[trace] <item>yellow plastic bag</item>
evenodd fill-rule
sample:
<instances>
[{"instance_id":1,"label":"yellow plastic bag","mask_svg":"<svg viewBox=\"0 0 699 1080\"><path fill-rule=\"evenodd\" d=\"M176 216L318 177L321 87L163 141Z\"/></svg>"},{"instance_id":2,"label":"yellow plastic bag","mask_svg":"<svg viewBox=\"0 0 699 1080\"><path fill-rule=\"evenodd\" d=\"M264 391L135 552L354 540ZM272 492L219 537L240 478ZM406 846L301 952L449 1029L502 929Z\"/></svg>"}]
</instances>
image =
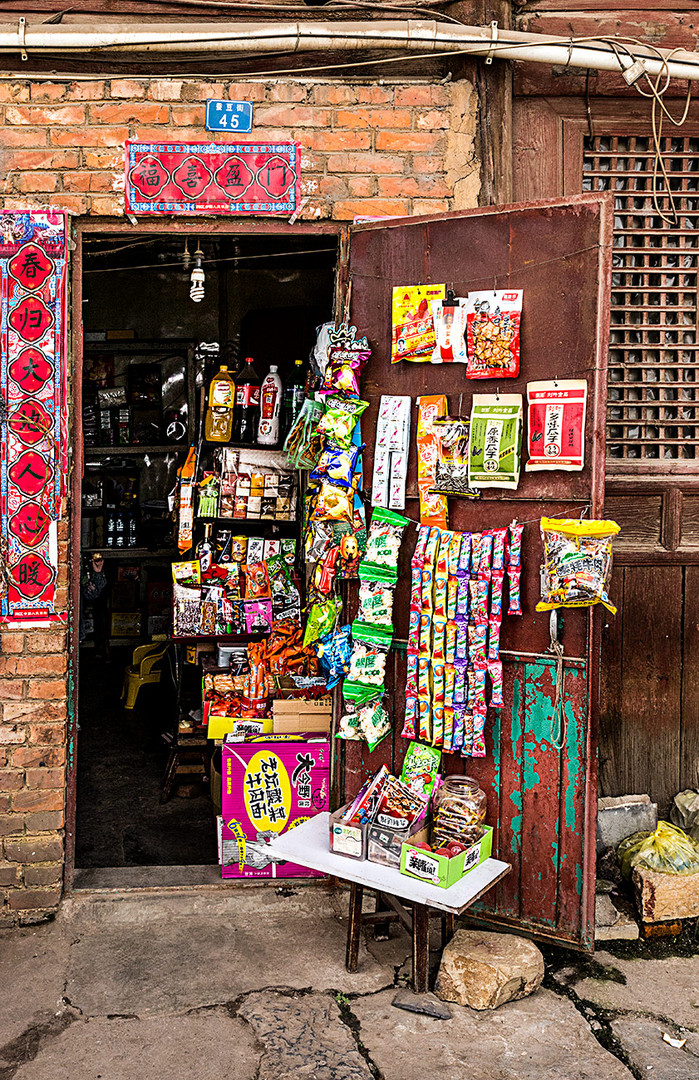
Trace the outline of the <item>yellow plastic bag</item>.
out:
<instances>
[{"instance_id":1,"label":"yellow plastic bag","mask_svg":"<svg viewBox=\"0 0 699 1080\"><path fill-rule=\"evenodd\" d=\"M623 877L629 879L634 868L638 867L658 872L678 875L699 873L699 844L693 840L682 830L665 821L660 821L654 832L639 832L623 840L616 851Z\"/></svg>"},{"instance_id":2,"label":"yellow plastic bag","mask_svg":"<svg viewBox=\"0 0 699 1080\"><path fill-rule=\"evenodd\" d=\"M540 524L544 548L544 560L542 568L542 597L536 608L537 612L562 607L584 607L602 603L611 613L616 614L616 608L609 599L607 593L612 561L612 539L621 529L614 521L573 519L554 519L543 517Z\"/></svg>"}]
</instances>

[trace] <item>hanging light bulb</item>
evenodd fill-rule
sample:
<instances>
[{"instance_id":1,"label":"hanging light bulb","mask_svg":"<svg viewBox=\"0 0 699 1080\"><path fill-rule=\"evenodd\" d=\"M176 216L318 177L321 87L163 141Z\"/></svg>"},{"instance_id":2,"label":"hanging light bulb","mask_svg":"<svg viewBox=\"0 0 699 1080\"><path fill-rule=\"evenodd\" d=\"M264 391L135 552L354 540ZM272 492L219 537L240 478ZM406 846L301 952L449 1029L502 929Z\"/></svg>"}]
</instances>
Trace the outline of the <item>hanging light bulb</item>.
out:
<instances>
[{"instance_id":1,"label":"hanging light bulb","mask_svg":"<svg viewBox=\"0 0 699 1080\"><path fill-rule=\"evenodd\" d=\"M194 256L194 265L190 279L190 299L194 302L201 302L205 294L205 274L202 268L203 253L198 246Z\"/></svg>"},{"instance_id":2,"label":"hanging light bulb","mask_svg":"<svg viewBox=\"0 0 699 1080\"><path fill-rule=\"evenodd\" d=\"M191 257L188 246L188 239L186 239L184 249L182 253L182 264L184 272L187 273L189 270L191 262Z\"/></svg>"}]
</instances>

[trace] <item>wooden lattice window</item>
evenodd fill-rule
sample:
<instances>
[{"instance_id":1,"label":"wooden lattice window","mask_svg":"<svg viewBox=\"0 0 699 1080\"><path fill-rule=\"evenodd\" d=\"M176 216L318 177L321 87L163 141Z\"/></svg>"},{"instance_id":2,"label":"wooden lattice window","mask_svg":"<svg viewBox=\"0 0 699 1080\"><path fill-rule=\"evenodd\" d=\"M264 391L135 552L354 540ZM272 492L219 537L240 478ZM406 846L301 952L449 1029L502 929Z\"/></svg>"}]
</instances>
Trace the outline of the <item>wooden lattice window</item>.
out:
<instances>
[{"instance_id":1,"label":"wooden lattice window","mask_svg":"<svg viewBox=\"0 0 699 1080\"><path fill-rule=\"evenodd\" d=\"M607 454L613 460L699 460L699 370L697 322L697 261L699 250L699 138L682 135L661 140L679 220L671 226L658 215L653 199L653 146L651 137L594 136L585 139L583 190L614 192L615 210L608 387ZM661 207L668 209L660 191Z\"/></svg>"}]
</instances>

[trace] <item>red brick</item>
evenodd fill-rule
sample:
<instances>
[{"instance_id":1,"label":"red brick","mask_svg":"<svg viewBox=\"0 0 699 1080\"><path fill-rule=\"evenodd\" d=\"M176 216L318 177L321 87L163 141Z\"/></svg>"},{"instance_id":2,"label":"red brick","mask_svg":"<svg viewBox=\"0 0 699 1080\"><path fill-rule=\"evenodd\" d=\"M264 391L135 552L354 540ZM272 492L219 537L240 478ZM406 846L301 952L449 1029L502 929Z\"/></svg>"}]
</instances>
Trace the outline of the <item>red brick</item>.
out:
<instances>
[{"instance_id":1,"label":"red brick","mask_svg":"<svg viewBox=\"0 0 699 1080\"><path fill-rule=\"evenodd\" d=\"M23 746L18 746L12 750L11 762L15 768L52 767L63 765L65 761L65 748L56 746L47 747Z\"/></svg>"},{"instance_id":2,"label":"red brick","mask_svg":"<svg viewBox=\"0 0 699 1080\"><path fill-rule=\"evenodd\" d=\"M10 794L0 794L0 812L10 811Z\"/></svg>"},{"instance_id":3,"label":"red brick","mask_svg":"<svg viewBox=\"0 0 699 1080\"><path fill-rule=\"evenodd\" d=\"M206 131L203 126L195 128L182 128L177 130L177 142L186 142L190 141L205 142L211 141L211 133ZM136 138L142 141L156 141L163 140L164 134L162 128L151 128L138 126ZM288 131L284 137L288 137Z\"/></svg>"},{"instance_id":4,"label":"red brick","mask_svg":"<svg viewBox=\"0 0 699 1080\"><path fill-rule=\"evenodd\" d=\"M66 649L67 640L65 631L56 631L32 631L27 634L27 647L30 652L39 653L61 652Z\"/></svg>"},{"instance_id":5,"label":"red brick","mask_svg":"<svg viewBox=\"0 0 699 1080\"><path fill-rule=\"evenodd\" d=\"M442 197L451 195L451 191L441 177L434 176L411 175L400 177L379 177L378 182L378 192L380 196L394 197L398 196L415 197Z\"/></svg>"},{"instance_id":6,"label":"red brick","mask_svg":"<svg viewBox=\"0 0 699 1080\"><path fill-rule=\"evenodd\" d=\"M15 190L19 192L35 193L38 192L52 192L57 190L58 186L58 174L53 172L42 171L13 174L13 185Z\"/></svg>"},{"instance_id":7,"label":"red brick","mask_svg":"<svg viewBox=\"0 0 699 1080\"><path fill-rule=\"evenodd\" d=\"M147 94L149 99L162 102L180 100L183 86L183 79L177 79L167 78L152 80L149 84Z\"/></svg>"},{"instance_id":8,"label":"red brick","mask_svg":"<svg viewBox=\"0 0 699 1080\"><path fill-rule=\"evenodd\" d=\"M48 139L48 131L45 129L10 129L3 125L2 134L2 144L4 148L11 147L37 147L46 146ZM65 145L71 145L69 142Z\"/></svg>"},{"instance_id":9,"label":"red brick","mask_svg":"<svg viewBox=\"0 0 699 1080\"><path fill-rule=\"evenodd\" d=\"M25 637L24 633L7 631L0 634L1 642L1 648L3 653L20 653L24 651Z\"/></svg>"},{"instance_id":10,"label":"red brick","mask_svg":"<svg viewBox=\"0 0 699 1080\"><path fill-rule=\"evenodd\" d=\"M123 168L124 158L124 150L120 147L104 149L85 149L83 152L84 164L87 169L116 169Z\"/></svg>"},{"instance_id":11,"label":"red brick","mask_svg":"<svg viewBox=\"0 0 699 1080\"><path fill-rule=\"evenodd\" d=\"M444 106L449 104L450 99L448 90L443 85L415 85L396 88L394 101L397 106Z\"/></svg>"},{"instance_id":12,"label":"red brick","mask_svg":"<svg viewBox=\"0 0 699 1080\"><path fill-rule=\"evenodd\" d=\"M24 832L24 817L20 814L14 813L0 814L0 836L6 836L14 834L20 834Z\"/></svg>"},{"instance_id":13,"label":"red brick","mask_svg":"<svg viewBox=\"0 0 699 1080\"><path fill-rule=\"evenodd\" d=\"M12 910L18 911L41 908L50 909L54 908L59 904L61 897L61 889L56 887L51 889L37 890L19 889L10 891L8 895L8 907Z\"/></svg>"},{"instance_id":14,"label":"red brick","mask_svg":"<svg viewBox=\"0 0 699 1080\"><path fill-rule=\"evenodd\" d=\"M67 661L66 654L55 653L44 656L0 656L0 675L22 675L57 674L65 672Z\"/></svg>"},{"instance_id":15,"label":"red brick","mask_svg":"<svg viewBox=\"0 0 699 1080\"><path fill-rule=\"evenodd\" d=\"M30 813L25 816L25 823L28 830L34 832L42 832L55 831L63 828L65 823L65 819L63 811L54 811L52 812L44 812Z\"/></svg>"},{"instance_id":16,"label":"red brick","mask_svg":"<svg viewBox=\"0 0 699 1080\"><path fill-rule=\"evenodd\" d=\"M57 885L62 882L63 874L63 867L61 863L48 866L36 866L26 867L23 872L24 883L28 886L42 886Z\"/></svg>"},{"instance_id":17,"label":"red brick","mask_svg":"<svg viewBox=\"0 0 699 1080\"><path fill-rule=\"evenodd\" d=\"M448 129L450 125L450 121L448 111L431 110L428 112L416 115L415 126L417 130Z\"/></svg>"},{"instance_id":18,"label":"red brick","mask_svg":"<svg viewBox=\"0 0 699 1080\"><path fill-rule=\"evenodd\" d=\"M327 160L328 172L335 173L349 172L371 174L402 174L405 167L405 160L403 156L397 155L363 153L345 153L341 154L329 154Z\"/></svg>"},{"instance_id":19,"label":"red brick","mask_svg":"<svg viewBox=\"0 0 699 1080\"><path fill-rule=\"evenodd\" d=\"M105 98L105 81L97 80L95 81L80 81L69 84L67 94L68 100L93 101Z\"/></svg>"},{"instance_id":20,"label":"red brick","mask_svg":"<svg viewBox=\"0 0 699 1080\"><path fill-rule=\"evenodd\" d=\"M100 196L92 196L90 210L94 214L102 216L122 216L124 212L124 201L123 196L115 196L110 197Z\"/></svg>"},{"instance_id":21,"label":"red brick","mask_svg":"<svg viewBox=\"0 0 699 1080\"><path fill-rule=\"evenodd\" d=\"M43 790L63 788L65 781L65 771L62 767L46 768L39 767L27 769L26 774L26 782L27 788ZM4 789L0 779L0 790Z\"/></svg>"},{"instance_id":22,"label":"red brick","mask_svg":"<svg viewBox=\"0 0 699 1080\"><path fill-rule=\"evenodd\" d=\"M24 743L26 739L26 727L5 722L0 727L0 743L5 744L17 744ZM2 693L2 683L0 683L0 693Z\"/></svg>"},{"instance_id":23,"label":"red brick","mask_svg":"<svg viewBox=\"0 0 699 1080\"><path fill-rule=\"evenodd\" d=\"M0 861L0 886L18 886L21 882L21 874L20 867L16 865Z\"/></svg>"},{"instance_id":24,"label":"red brick","mask_svg":"<svg viewBox=\"0 0 699 1080\"><path fill-rule=\"evenodd\" d=\"M50 135L52 144L59 146L86 146L93 147L122 146L129 137L129 132L127 127L101 128L85 127L77 131L51 130ZM3 142L7 133L3 131Z\"/></svg>"},{"instance_id":25,"label":"red brick","mask_svg":"<svg viewBox=\"0 0 699 1080\"><path fill-rule=\"evenodd\" d=\"M355 108L357 109L338 110L335 115L335 125L339 127L383 129L409 129L412 121L412 115L409 110L387 109Z\"/></svg>"},{"instance_id":26,"label":"red brick","mask_svg":"<svg viewBox=\"0 0 699 1080\"><path fill-rule=\"evenodd\" d=\"M348 188L350 196L357 197L369 197L375 195L377 190L377 178L372 176L352 176L348 178Z\"/></svg>"},{"instance_id":27,"label":"red brick","mask_svg":"<svg viewBox=\"0 0 699 1080\"><path fill-rule=\"evenodd\" d=\"M27 170L32 169L75 169L80 163L79 155L76 151L52 149L42 149L30 150L26 149L4 154L2 160L3 167L8 170L13 169Z\"/></svg>"},{"instance_id":28,"label":"red brick","mask_svg":"<svg viewBox=\"0 0 699 1080\"><path fill-rule=\"evenodd\" d=\"M447 200L433 199L425 199L419 200L415 199L413 203L413 214L417 216L430 214L447 212L452 208Z\"/></svg>"},{"instance_id":29,"label":"red brick","mask_svg":"<svg viewBox=\"0 0 699 1080\"><path fill-rule=\"evenodd\" d=\"M40 125L55 126L80 125L85 123L85 108L81 105L75 104L55 107L23 106L8 106L5 111L6 123L18 125Z\"/></svg>"},{"instance_id":30,"label":"red brick","mask_svg":"<svg viewBox=\"0 0 699 1080\"><path fill-rule=\"evenodd\" d=\"M199 125L203 126L205 122L205 105L203 103L199 105L173 105L171 108L171 120L177 126L195 126Z\"/></svg>"},{"instance_id":31,"label":"red brick","mask_svg":"<svg viewBox=\"0 0 699 1080\"><path fill-rule=\"evenodd\" d=\"M308 191L304 186L304 180L301 185L302 194L319 194L331 199L345 198L349 195L348 177L327 176L323 176L316 181L317 187L314 189L309 185Z\"/></svg>"},{"instance_id":32,"label":"red brick","mask_svg":"<svg viewBox=\"0 0 699 1080\"><path fill-rule=\"evenodd\" d=\"M402 132L378 131L376 137L376 148L378 152L382 150L403 152L412 151L423 152L436 149L443 137L442 135L429 132Z\"/></svg>"},{"instance_id":33,"label":"red brick","mask_svg":"<svg viewBox=\"0 0 699 1080\"><path fill-rule=\"evenodd\" d=\"M64 190L74 192L90 192L94 191L101 192L113 190L114 176L108 172L97 172L73 171L64 175L63 180ZM61 565L66 566L65 562Z\"/></svg>"},{"instance_id":34,"label":"red brick","mask_svg":"<svg viewBox=\"0 0 699 1080\"><path fill-rule=\"evenodd\" d=\"M332 113L330 109L307 106L299 106L279 104L275 105L263 105L255 108L255 123L279 126L286 129L312 127L325 127L330 125L332 120Z\"/></svg>"},{"instance_id":35,"label":"red brick","mask_svg":"<svg viewBox=\"0 0 699 1080\"><path fill-rule=\"evenodd\" d=\"M90 123L118 124L129 123L167 123L169 119L170 106L153 102L126 101L89 106Z\"/></svg>"},{"instance_id":36,"label":"red brick","mask_svg":"<svg viewBox=\"0 0 699 1080\"><path fill-rule=\"evenodd\" d=\"M333 208L333 218L340 220L352 219L356 215L395 216L406 216L409 212L409 204L407 200L391 199L369 198L364 200L338 201Z\"/></svg>"},{"instance_id":37,"label":"red brick","mask_svg":"<svg viewBox=\"0 0 699 1080\"><path fill-rule=\"evenodd\" d=\"M65 729L63 725L59 724L53 725L30 725L30 743L37 744L62 745L65 740Z\"/></svg>"},{"instance_id":38,"label":"red brick","mask_svg":"<svg viewBox=\"0 0 699 1080\"><path fill-rule=\"evenodd\" d=\"M204 83L194 84L195 89L199 92L200 98L213 97L224 97L230 100L245 100L255 102L261 102L265 99L267 87L264 82L258 80L247 82L230 82L220 92L208 92L215 90L217 84Z\"/></svg>"},{"instance_id":39,"label":"red brick","mask_svg":"<svg viewBox=\"0 0 699 1080\"><path fill-rule=\"evenodd\" d=\"M361 86L357 88L357 100L359 103L374 104L388 104L393 102L393 88L376 86Z\"/></svg>"},{"instance_id":40,"label":"red brick","mask_svg":"<svg viewBox=\"0 0 699 1080\"><path fill-rule=\"evenodd\" d=\"M306 101L308 94L308 86L301 85L293 82L280 82L271 86L268 92L268 99L273 102L292 102L297 103Z\"/></svg>"},{"instance_id":41,"label":"red brick","mask_svg":"<svg viewBox=\"0 0 699 1080\"><path fill-rule=\"evenodd\" d=\"M145 97L146 91L146 83L140 81L129 79L112 79L109 85L109 90L111 98L141 99Z\"/></svg>"},{"instance_id":42,"label":"red brick","mask_svg":"<svg viewBox=\"0 0 699 1080\"><path fill-rule=\"evenodd\" d=\"M0 701L19 700L24 697L24 691L25 683L20 680L9 680L3 679L0 683Z\"/></svg>"},{"instance_id":43,"label":"red brick","mask_svg":"<svg viewBox=\"0 0 699 1080\"><path fill-rule=\"evenodd\" d=\"M49 723L64 720L67 714L66 702L56 703L45 703L26 701L7 703L3 706L3 717L6 722L12 721L16 723L21 722L26 723L31 722L35 724L40 723Z\"/></svg>"},{"instance_id":44,"label":"red brick","mask_svg":"<svg viewBox=\"0 0 699 1080\"><path fill-rule=\"evenodd\" d=\"M32 82L30 90L31 101L53 102L62 101L66 95L67 88L64 84L54 83L48 83Z\"/></svg>"},{"instance_id":45,"label":"red brick","mask_svg":"<svg viewBox=\"0 0 699 1080\"><path fill-rule=\"evenodd\" d=\"M20 790L24 785L24 773L19 770L10 770L4 769L0 771L0 791L7 792Z\"/></svg>"},{"instance_id":46,"label":"red brick","mask_svg":"<svg viewBox=\"0 0 699 1080\"><path fill-rule=\"evenodd\" d=\"M29 682L28 695L29 700L49 700L64 697L66 693L66 687L65 680L59 679L48 679L44 680L34 679Z\"/></svg>"},{"instance_id":47,"label":"red brick","mask_svg":"<svg viewBox=\"0 0 699 1080\"><path fill-rule=\"evenodd\" d=\"M14 862L25 863L39 863L55 861L63 859L63 843L61 837L46 837L26 838L20 839L7 839L4 843L5 854L8 859Z\"/></svg>"},{"instance_id":48,"label":"red brick","mask_svg":"<svg viewBox=\"0 0 699 1080\"><path fill-rule=\"evenodd\" d=\"M303 147L313 150L328 152L332 152L344 150L369 150L371 146L371 133L364 131L350 131L321 130L304 132L302 140Z\"/></svg>"},{"instance_id":49,"label":"red brick","mask_svg":"<svg viewBox=\"0 0 699 1080\"><path fill-rule=\"evenodd\" d=\"M13 810L21 812L56 811L63 809L64 804L64 792L56 790L40 791L24 790L13 794L12 799Z\"/></svg>"},{"instance_id":50,"label":"red brick","mask_svg":"<svg viewBox=\"0 0 699 1080\"><path fill-rule=\"evenodd\" d=\"M0 766L5 767L8 763L8 751L7 747L0 747Z\"/></svg>"},{"instance_id":51,"label":"red brick","mask_svg":"<svg viewBox=\"0 0 699 1080\"><path fill-rule=\"evenodd\" d=\"M358 99L357 93L357 89L351 86L332 84L321 84L314 87L312 96L314 102L320 105L346 105L355 103Z\"/></svg>"},{"instance_id":52,"label":"red brick","mask_svg":"<svg viewBox=\"0 0 699 1080\"><path fill-rule=\"evenodd\" d=\"M30 94L30 87L29 83L14 83L2 82L0 85L0 102L25 102L29 100Z\"/></svg>"},{"instance_id":53,"label":"red brick","mask_svg":"<svg viewBox=\"0 0 699 1080\"><path fill-rule=\"evenodd\" d=\"M82 215L86 213L88 205L86 197L59 192L49 196L49 202L54 206L59 207L63 210L71 212L77 215ZM61 607L56 594L56 606L57 610Z\"/></svg>"}]
</instances>

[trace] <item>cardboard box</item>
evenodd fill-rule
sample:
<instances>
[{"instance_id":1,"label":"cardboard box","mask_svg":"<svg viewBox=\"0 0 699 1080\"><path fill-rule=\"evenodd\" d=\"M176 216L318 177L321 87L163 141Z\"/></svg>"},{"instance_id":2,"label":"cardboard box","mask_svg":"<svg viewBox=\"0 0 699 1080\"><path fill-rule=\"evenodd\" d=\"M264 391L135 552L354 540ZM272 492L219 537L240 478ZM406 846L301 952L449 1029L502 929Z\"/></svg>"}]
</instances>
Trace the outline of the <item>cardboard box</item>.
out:
<instances>
[{"instance_id":1,"label":"cardboard box","mask_svg":"<svg viewBox=\"0 0 699 1080\"><path fill-rule=\"evenodd\" d=\"M224 879L234 878L319 877L321 873L290 862L272 860L267 841L328 808L330 787L330 752L328 739L306 739L293 735L261 735L243 743L225 740L222 749L223 780L222 784L223 848L222 875Z\"/></svg>"},{"instance_id":2,"label":"cardboard box","mask_svg":"<svg viewBox=\"0 0 699 1080\"><path fill-rule=\"evenodd\" d=\"M248 735L272 734L272 718L253 719L241 717L235 717L217 714L210 709L211 702L204 702L204 722L207 727L207 738L212 739L222 739L227 735L234 735L242 740Z\"/></svg>"},{"instance_id":3,"label":"cardboard box","mask_svg":"<svg viewBox=\"0 0 699 1080\"><path fill-rule=\"evenodd\" d=\"M300 712L313 712L320 713L332 711L332 696L325 696L317 699L304 699L300 698L290 699L275 699L273 702L273 714L278 715L286 714L289 715L294 715Z\"/></svg>"},{"instance_id":4,"label":"cardboard box","mask_svg":"<svg viewBox=\"0 0 699 1080\"><path fill-rule=\"evenodd\" d=\"M142 617L140 611L112 611L111 618L110 636L117 637L139 637L141 634L141 623Z\"/></svg>"},{"instance_id":5,"label":"cardboard box","mask_svg":"<svg viewBox=\"0 0 699 1080\"><path fill-rule=\"evenodd\" d=\"M273 716L273 731L277 733L330 732L332 717L332 699L328 697L314 700L300 699L275 700L272 704Z\"/></svg>"},{"instance_id":6,"label":"cardboard box","mask_svg":"<svg viewBox=\"0 0 699 1080\"><path fill-rule=\"evenodd\" d=\"M493 831L491 827L485 826L485 834L480 841L458 855L451 858L417 848L410 842L403 843L400 861L400 872L411 877L444 888L449 888L491 855Z\"/></svg>"}]
</instances>

